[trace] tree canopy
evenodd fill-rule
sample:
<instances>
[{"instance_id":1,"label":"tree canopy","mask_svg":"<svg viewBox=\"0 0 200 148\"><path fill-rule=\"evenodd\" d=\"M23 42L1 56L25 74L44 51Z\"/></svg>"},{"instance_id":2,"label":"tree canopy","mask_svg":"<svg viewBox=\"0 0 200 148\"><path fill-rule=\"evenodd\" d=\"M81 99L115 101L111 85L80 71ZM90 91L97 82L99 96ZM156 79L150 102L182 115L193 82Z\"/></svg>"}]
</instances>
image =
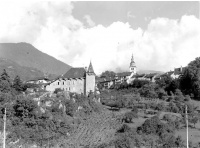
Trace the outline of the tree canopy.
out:
<instances>
[{"instance_id":1,"label":"tree canopy","mask_svg":"<svg viewBox=\"0 0 200 148\"><path fill-rule=\"evenodd\" d=\"M102 72L101 77L110 78L114 78L115 76L115 72L111 71L104 71L106 72Z\"/></svg>"},{"instance_id":2,"label":"tree canopy","mask_svg":"<svg viewBox=\"0 0 200 148\"><path fill-rule=\"evenodd\" d=\"M188 66L182 75L181 74L180 81L180 87L183 93L186 94L191 95L197 98L199 98L200 96L200 57L196 58L193 62L192 60L188 65Z\"/></svg>"}]
</instances>

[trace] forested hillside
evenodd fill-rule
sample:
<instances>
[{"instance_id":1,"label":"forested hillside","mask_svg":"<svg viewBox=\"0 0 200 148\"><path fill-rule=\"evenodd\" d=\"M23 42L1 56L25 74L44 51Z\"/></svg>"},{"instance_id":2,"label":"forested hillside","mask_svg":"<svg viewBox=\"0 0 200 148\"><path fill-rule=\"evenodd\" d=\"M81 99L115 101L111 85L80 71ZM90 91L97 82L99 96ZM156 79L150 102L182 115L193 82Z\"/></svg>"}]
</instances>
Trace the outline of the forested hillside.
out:
<instances>
[{"instance_id":1,"label":"forested hillside","mask_svg":"<svg viewBox=\"0 0 200 148\"><path fill-rule=\"evenodd\" d=\"M0 57L8 59L14 62L15 62L21 66L29 67L37 69L43 72L44 73L60 75L66 73L70 68L70 66L48 55L40 51L30 44L26 43L0 43Z\"/></svg>"}]
</instances>

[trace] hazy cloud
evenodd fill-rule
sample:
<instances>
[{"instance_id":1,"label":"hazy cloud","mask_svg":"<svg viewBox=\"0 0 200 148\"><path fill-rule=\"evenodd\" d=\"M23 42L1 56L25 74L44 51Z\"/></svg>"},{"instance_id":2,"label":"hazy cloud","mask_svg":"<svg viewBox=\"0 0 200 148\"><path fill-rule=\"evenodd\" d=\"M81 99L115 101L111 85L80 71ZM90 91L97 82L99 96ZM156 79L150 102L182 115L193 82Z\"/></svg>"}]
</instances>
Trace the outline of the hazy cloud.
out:
<instances>
[{"instance_id":1,"label":"hazy cloud","mask_svg":"<svg viewBox=\"0 0 200 148\"><path fill-rule=\"evenodd\" d=\"M90 27L94 27L95 26L95 22L93 21L89 15L85 15L84 18Z\"/></svg>"},{"instance_id":2,"label":"hazy cloud","mask_svg":"<svg viewBox=\"0 0 200 148\"><path fill-rule=\"evenodd\" d=\"M132 11L128 11L127 13L127 17L130 18L134 18L137 17L130 12Z\"/></svg>"},{"instance_id":3,"label":"hazy cloud","mask_svg":"<svg viewBox=\"0 0 200 148\"><path fill-rule=\"evenodd\" d=\"M146 69L167 71L175 67L187 65L190 61L195 59L195 57L200 56L200 20L193 16L184 16L179 20L174 20L166 18L161 18L151 19L146 30L139 28L135 30L131 28L130 23L114 22L110 25L106 27L100 24L95 24L88 15L84 17L90 27L88 28L80 21L76 19L72 16L73 4L69 2L60 1L46 2L48 1L37 2L27 2L19 3L14 1L11 3L5 1L3 4L1 1L0 10L0 16L1 20L0 27L0 42L28 42L32 44L38 49L67 63L73 66L88 66L90 59L92 61L95 72L98 74L105 70L121 70L126 71L128 70L132 52L134 55L136 64L139 69ZM130 18L131 13L129 15Z\"/></svg>"}]
</instances>

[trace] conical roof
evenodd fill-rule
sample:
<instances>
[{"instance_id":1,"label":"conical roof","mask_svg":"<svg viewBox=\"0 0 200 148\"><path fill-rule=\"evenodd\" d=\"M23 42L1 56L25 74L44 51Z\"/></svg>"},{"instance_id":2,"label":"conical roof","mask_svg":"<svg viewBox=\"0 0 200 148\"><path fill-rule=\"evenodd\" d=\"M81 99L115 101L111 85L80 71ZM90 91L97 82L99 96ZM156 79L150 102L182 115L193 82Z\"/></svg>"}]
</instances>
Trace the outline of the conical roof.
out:
<instances>
[{"instance_id":1,"label":"conical roof","mask_svg":"<svg viewBox=\"0 0 200 148\"><path fill-rule=\"evenodd\" d=\"M133 54L132 55L131 62L130 63L130 67L136 67L136 65L134 61Z\"/></svg>"},{"instance_id":2,"label":"conical roof","mask_svg":"<svg viewBox=\"0 0 200 148\"><path fill-rule=\"evenodd\" d=\"M87 73L94 73L93 67L91 61L90 62Z\"/></svg>"}]
</instances>

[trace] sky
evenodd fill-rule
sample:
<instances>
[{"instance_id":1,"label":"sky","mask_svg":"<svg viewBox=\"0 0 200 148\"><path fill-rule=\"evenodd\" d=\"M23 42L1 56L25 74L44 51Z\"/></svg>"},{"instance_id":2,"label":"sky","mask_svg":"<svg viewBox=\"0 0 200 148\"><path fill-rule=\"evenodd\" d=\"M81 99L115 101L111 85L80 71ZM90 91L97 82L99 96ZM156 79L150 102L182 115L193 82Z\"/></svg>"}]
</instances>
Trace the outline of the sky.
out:
<instances>
[{"instance_id":1,"label":"sky","mask_svg":"<svg viewBox=\"0 0 200 148\"><path fill-rule=\"evenodd\" d=\"M200 21L199 12L200 3L197 1L176 1L157 1L153 2L149 1L144 2L136 1L128 1L124 2L116 1L90 1L86 2L82 1L46 1L14 1L4 0L0 2L0 42L3 43L7 42L10 43L26 42L31 44L39 50L52 56L74 67L82 67L89 66L89 62L92 62L95 73L99 74L106 70L111 70L116 72L129 71L129 66L132 54L134 55L134 59L138 70L147 70L168 71L172 70L176 67L185 66L191 61L200 56Z\"/></svg>"}]
</instances>

